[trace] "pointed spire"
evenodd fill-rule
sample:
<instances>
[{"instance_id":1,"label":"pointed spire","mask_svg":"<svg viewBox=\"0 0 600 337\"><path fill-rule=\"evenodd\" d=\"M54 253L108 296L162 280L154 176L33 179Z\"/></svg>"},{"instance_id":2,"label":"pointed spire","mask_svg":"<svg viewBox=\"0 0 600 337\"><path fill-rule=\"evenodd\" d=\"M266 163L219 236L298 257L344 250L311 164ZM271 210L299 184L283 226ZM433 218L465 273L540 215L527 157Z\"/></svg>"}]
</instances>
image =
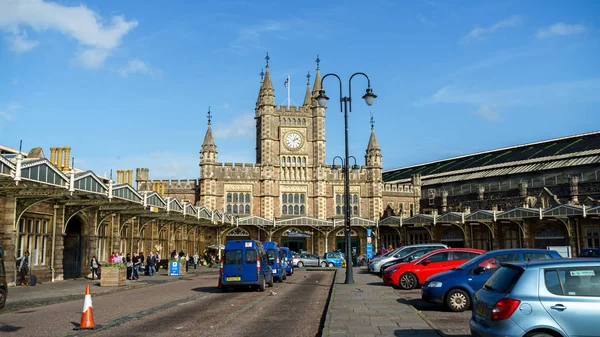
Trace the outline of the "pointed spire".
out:
<instances>
[{"instance_id":1,"label":"pointed spire","mask_svg":"<svg viewBox=\"0 0 600 337\"><path fill-rule=\"evenodd\" d=\"M371 133L367 149L367 152L369 152L372 150L380 150L376 137L374 129L374 128L372 125L371 132Z\"/></svg>"},{"instance_id":2,"label":"pointed spire","mask_svg":"<svg viewBox=\"0 0 600 337\"><path fill-rule=\"evenodd\" d=\"M260 80L261 84L262 84L264 77L265 73L264 75L264 69L261 69L260 78L261 76L261 82Z\"/></svg>"},{"instance_id":3,"label":"pointed spire","mask_svg":"<svg viewBox=\"0 0 600 337\"><path fill-rule=\"evenodd\" d=\"M322 89L321 84L320 65L320 61L321 61L318 55L317 54L317 58L315 61L317 64L315 79L313 87L313 96L317 96L318 95L320 90Z\"/></svg>"},{"instance_id":4,"label":"pointed spire","mask_svg":"<svg viewBox=\"0 0 600 337\"><path fill-rule=\"evenodd\" d=\"M270 78L269 65L270 55L269 57L268 52L265 58L266 62L266 64L264 76L261 87L261 89L273 89L272 83Z\"/></svg>"},{"instance_id":5,"label":"pointed spire","mask_svg":"<svg viewBox=\"0 0 600 337\"><path fill-rule=\"evenodd\" d=\"M307 106L311 105L312 101L312 96L310 88L310 73L308 72L306 76L307 80L307 87L304 101L303 105L306 106Z\"/></svg>"},{"instance_id":6,"label":"pointed spire","mask_svg":"<svg viewBox=\"0 0 600 337\"><path fill-rule=\"evenodd\" d=\"M204 140L202 146L201 152L212 151L216 151L216 147L212 133L211 126L211 121L212 117L210 108L210 106L207 114L208 124L207 129Z\"/></svg>"}]
</instances>

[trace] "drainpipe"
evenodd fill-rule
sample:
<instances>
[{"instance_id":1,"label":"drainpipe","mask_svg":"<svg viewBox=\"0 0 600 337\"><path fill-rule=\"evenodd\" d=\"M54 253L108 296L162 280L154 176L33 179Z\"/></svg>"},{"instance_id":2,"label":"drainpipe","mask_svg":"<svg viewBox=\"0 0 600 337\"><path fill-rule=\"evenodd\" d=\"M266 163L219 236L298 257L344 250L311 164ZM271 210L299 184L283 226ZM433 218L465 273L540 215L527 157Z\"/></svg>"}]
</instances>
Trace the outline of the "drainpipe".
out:
<instances>
[{"instance_id":1,"label":"drainpipe","mask_svg":"<svg viewBox=\"0 0 600 337\"><path fill-rule=\"evenodd\" d=\"M576 256L578 256L581 250L580 245L580 238L579 223L579 219L575 218L576 237L577 243L577 249ZM585 209L585 206L584 207Z\"/></svg>"},{"instance_id":2,"label":"drainpipe","mask_svg":"<svg viewBox=\"0 0 600 337\"><path fill-rule=\"evenodd\" d=\"M54 205L53 226L52 233L52 237L51 258L51 264L50 262L51 270L51 277L53 284L55 281L55 257L56 235L57 215L57 211L59 207L58 205Z\"/></svg>"}]
</instances>

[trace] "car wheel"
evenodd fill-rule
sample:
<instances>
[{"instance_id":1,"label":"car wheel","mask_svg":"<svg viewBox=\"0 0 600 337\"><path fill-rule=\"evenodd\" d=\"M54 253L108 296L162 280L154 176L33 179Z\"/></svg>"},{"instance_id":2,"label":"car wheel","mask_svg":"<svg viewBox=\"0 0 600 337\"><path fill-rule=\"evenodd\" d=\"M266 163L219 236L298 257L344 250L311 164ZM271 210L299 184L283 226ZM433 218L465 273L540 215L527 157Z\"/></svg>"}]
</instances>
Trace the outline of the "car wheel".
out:
<instances>
[{"instance_id":1,"label":"car wheel","mask_svg":"<svg viewBox=\"0 0 600 337\"><path fill-rule=\"evenodd\" d=\"M297 263L297 267L302 268L304 265L304 263L300 261L300 262Z\"/></svg>"},{"instance_id":2,"label":"car wheel","mask_svg":"<svg viewBox=\"0 0 600 337\"><path fill-rule=\"evenodd\" d=\"M259 286L258 290L262 292L263 291L266 289L266 282L263 276L260 286L259 284Z\"/></svg>"},{"instance_id":3,"label":"car wheel","mask_svg":"<svg viewBox=\"0 0 600 337\"><path fill-rule=\"evenodd\" d=\"M0 289L0 309L4 308L6 300L6 291L4 289Z\"/></svg>"},{"instance_id":4,"label":"car wheel","mask_svg":"<svg viewBox=\"0 0 600 337\"><path fill-rule=\"evenodd\" d=\"M282 280L286 280L287 279L287 275L284 271L282 274Z\"/></svg>"},{"instance_id":5,"label":"car wheel","mask_svg":"<svg viewBox=\"0 0 600 337\"><path fill-rule=\"evenodd\" d=\"M399 283L400 288L404 289L405 290L409 290L414 289L417 285L417 279L415 275L411 273L405 273L401 275Z\"/></svg>"},{"instance_id":6,"label":"car wheel","mask_svg":"<svg viewBox=\"0 0 600 337\"><path fill-rule=\"evenodd\" d=\"M321 262L321 267L325 268L326 266L327 268L327 263L325 262Z\"/></svg>"},{"instance_id":7,"label":"car wheel","mask_svg":"<svg viewBox=\"0 0 600 337\"><path fill-rule=\"evenodd\" d=\"M464 291L459 289L454 289L449 292L446 297L446 306L453 312L462 312L470 307L470 298L468 294Z\"/></svg>"},{"instance_id":8,"label":"car wheel","mask_svg":"<svg viewBox=\"0 0 600 337\"><path fill-rule=\"evenodd\" d=\"M334 264L330 262L328 266L331 268L332 267L334 267Z\"/></svg>"},{"instance_id":9,"label":"car wheel","mask_svg":"<svg viewBox=\"0 0 600 337\"><path fill-rule=\"evenodd\" d=\"M268 285L269 287L273 287L274 285L273 275L272 277L271 275L270 282L269 280Z\"/></svg>"},{"instance_id":10,"label":"car wheel","mask_svg":"<svg viewBox=\"0 0 600 337\"><path fill-rule=\"evenodd\" d=\"M293 266L290 273L290 277L292 274L293 276L294 270Z\"/></svg>"}]
</instances>

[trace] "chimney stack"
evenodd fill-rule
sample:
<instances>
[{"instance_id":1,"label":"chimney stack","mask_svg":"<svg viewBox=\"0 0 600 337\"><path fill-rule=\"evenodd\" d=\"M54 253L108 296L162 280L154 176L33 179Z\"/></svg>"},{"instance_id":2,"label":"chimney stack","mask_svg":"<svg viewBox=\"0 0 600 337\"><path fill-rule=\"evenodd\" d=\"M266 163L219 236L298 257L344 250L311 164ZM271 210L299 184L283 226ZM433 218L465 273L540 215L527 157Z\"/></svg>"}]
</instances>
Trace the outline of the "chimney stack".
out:
<instances>
[{"instance_id":1,"label":"chimney stack","mask_svg":"<svg viewBox=\"0 0 600 337\"><path fill-rule=\"evenodd\" d=\"M56 165L56 153L57 149L55 147L51 147L50 150L51 155L50 160L50 162L54 165Z\"/></svg>"},{"instance_id":2,"label":"chimney stack","mask_svg":"<svg viewBox=\"0 0 600 337\"><path fill-rule=\"evenodd\" d=\"M64 152L64 159L63 170L69 170L70 166L70 155L71 147L67 147L69 146L63 148Z\"/></svg>"},{"instance_id":3,"label":"chimney stack","mask_svg":"<svg viewBox=\"0 0 600 337\"><path fill-rule=\"evenodd\" d=\"M58 169L62 171L63 169L63 148L59 147L55 149L57 150L57 156L55 166L57 166Z\"/></svg>"}]
</instances>

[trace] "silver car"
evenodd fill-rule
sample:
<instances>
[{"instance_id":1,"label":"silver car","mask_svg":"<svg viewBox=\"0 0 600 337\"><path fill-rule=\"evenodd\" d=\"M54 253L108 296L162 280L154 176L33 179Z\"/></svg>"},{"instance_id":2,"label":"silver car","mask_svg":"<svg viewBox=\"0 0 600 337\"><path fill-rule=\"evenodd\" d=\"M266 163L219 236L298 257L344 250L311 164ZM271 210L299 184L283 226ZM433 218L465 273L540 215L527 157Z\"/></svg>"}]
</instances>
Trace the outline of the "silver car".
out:
<instances>
[{"instance_id":1,"label":"silver car","mask_svg":"<svg viewBox=\"0 0 600 337\"><path fill-rule=\"evenodd\" d=\"M382 258L376 260L372 260L368 267L368 271L375 273L380 273L381 269L381 266L387 262L397 259L402 258L415 251L420 249L429 248L436 248L440 249L449 248L444 244L430 243L432 244L421 244L406 246L399 248L395 250L390 254Z\"/></svg>"},{"instance_id":2,"label":"silver car","mask_svg":"<svg viewBox=\"0 0 600 337\"><path fill-rule=\"evenodd\" d=\"M470 325L472 336L479 337L497 337L501 336L512 337L556 337L561 336L585 337L600 336L597 321L600 317L600 260L587 258L576 259L555 259L503 264L488 280L480 291L476 292Z\"/></svg>"},{"instance_id":3,"label":"silver car","mask_svg":"<svg viewBox=\"0 0 600 337\"><path fill-rule=\"evenodd\" d=\"M327 262L323 259L316 255L303 253L303 254L296 255L292 260L295 267L297 267L301 268L307 266L314 266L319 267L317 266L325 267L327 266Z\"/></svg>"}]
</instances>

